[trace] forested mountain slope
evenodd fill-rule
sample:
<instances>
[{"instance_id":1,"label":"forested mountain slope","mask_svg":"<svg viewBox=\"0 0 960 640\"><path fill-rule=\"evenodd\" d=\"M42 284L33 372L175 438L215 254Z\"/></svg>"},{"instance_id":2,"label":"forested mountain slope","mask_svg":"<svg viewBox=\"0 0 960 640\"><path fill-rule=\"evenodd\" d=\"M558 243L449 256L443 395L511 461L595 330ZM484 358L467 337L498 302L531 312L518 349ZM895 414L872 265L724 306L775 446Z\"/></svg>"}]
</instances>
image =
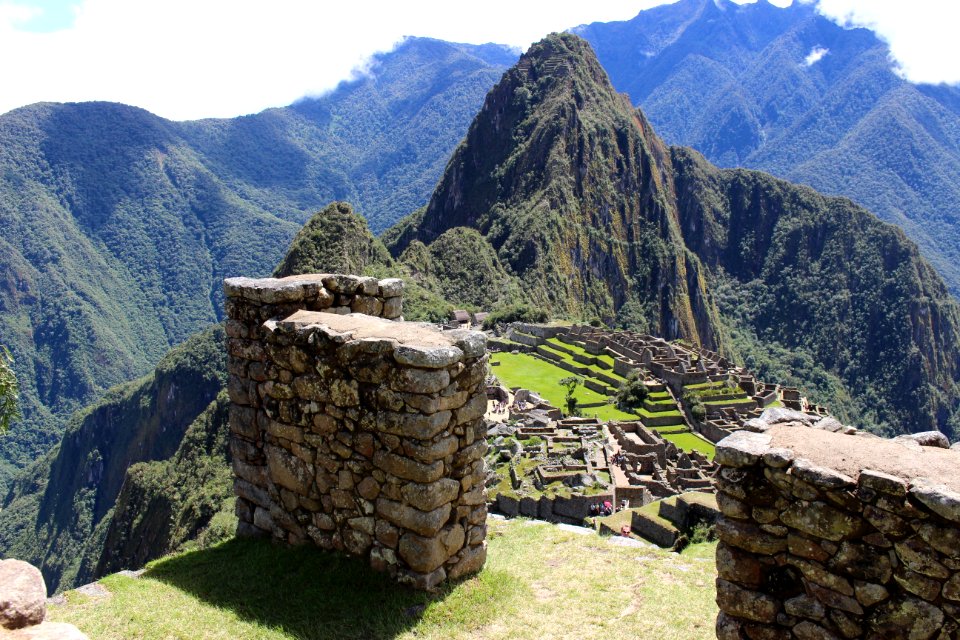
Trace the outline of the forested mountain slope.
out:
<instances>
[{"instance_id":1,"label":"forested mountain slope","mask_svg":"<svg viewBox=\"0 0 960 640\"><path fill-rule=\"evenodd\" d=\"M894 73L888 46L867 29L846 29L817 14L813 4L797 2L783 9L764 1L741 5L725 0L682 0L650 9L627 21L586 25L573 30L590 42L618 90L627 92L635 105L641 106L660 135L670 143L694 147L719 166L759 168L794 182L809 184L821 192L847 196L885 220L900 225L921 248L955 293L960 292L960 91L955 87L911 84Z\"/></svg>"},{"instance_id":2,"label":"forested mountain slope","mask_svg":"<svg viewBox=\"0 0 960 640\"><path fill-rule=\"evenodd\" d=\"M804 387L824 390L830 407L854 423L893 432L939 428L951 432L960 396L960 310L939 277L902 232L845 199L822 196L812 190L749 170L718 170L693 151L665 146L644 116L614 91L588 44L573 34L553 35L534 45L491 91L425 210L412 215L384 235L393 255L400 255L417 242L429 247L454 229L466 227L478 231L512 274L527 299L561 316L588 318L592 315L670 338L681 337L743 357L766 351L813 362L803 374ZM769 370L784 369L784 363L767 362Z\"/></svg>"},{"instance_id":3,"label":"forested mountain slope","mask_svg":"<svg viewBox=\"0 0 960 640\"><path fill-rule=\"evenodd\" d=\"M68 416L111 386L144 374L169 348L222 316L221 279L231 275L267 275L281 258L288 244L309 214L335 199L351 199L379 230L424 203L487 89L517 56L503 47L458 45L427 39L409 39L394 51L377 57L369 73L323 97L237 119L171 122L130 106L106 103L32 105L0 116L0 341L13 351L22 392L24 418L0 443L0 489L12 473L44 453L57 441Z\"/></svg>"}]
</instances>

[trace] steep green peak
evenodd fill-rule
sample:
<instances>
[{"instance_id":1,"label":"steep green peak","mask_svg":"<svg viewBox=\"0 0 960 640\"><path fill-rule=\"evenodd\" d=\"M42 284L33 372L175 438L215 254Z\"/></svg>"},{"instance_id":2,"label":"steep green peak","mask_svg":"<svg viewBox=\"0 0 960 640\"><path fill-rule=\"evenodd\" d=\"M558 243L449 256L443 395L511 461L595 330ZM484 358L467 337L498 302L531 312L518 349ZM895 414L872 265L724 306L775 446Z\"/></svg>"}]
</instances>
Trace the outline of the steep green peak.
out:
<instances>
[{"instance_id":1,"label":"steep green peak","mask_svg":"<svg viewBox=\"0 0 960 640\"><path fill-rule=\"evenodd\" d=\"M308 273L353 273L360 274L372 267L391 265L392 260L383 243L370 232L366 220L354 211L349 203L337 201L330 204L314 215L298 233L292 242L286 255L273 274L278 277Z\"/></svg>"},{"instance_id":2,"label":"steep green peak","mask_svg":"<svg viewBox=\"0 0 960 640\"><path fill-rule=\"evenodd\" d=\"M394 256L399 254L414 237L428 244L450 228L461 226L477 228L499 249L503 238L498 221L503 207L528 209L549 192L562 191L574 199L583 197L583 178L590 172L621 173L623 168L641 162L655 148L659 157L665 157L665 150L641 115L636 112L626 96L617 93L588 43L572 33L552 34L531 46L488 94L467 135L454 154L414 233L392 234ZM546 207L564 214L571 209L554 196ZM614 156L630 156L617 169Z\"/></svg>"}]
</instances>

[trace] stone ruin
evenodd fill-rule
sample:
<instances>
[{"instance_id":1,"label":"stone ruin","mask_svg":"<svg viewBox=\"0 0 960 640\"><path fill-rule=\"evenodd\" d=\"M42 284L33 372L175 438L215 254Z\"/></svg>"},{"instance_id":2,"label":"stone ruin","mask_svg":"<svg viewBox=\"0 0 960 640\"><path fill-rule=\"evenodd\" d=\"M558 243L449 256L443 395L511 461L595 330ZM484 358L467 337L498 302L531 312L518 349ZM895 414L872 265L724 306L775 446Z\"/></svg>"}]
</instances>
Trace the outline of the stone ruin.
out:
<instances>
[{"instance_id":1,"label":"stone ruin","mask_svg":"<svg viewBox=\"0 0 960 640\"><path fill-rule=\"evenodd\" d=\"M276 279L231 278L225 281L232 460L239 536L268 536L292 545L307 543L365 558L371 566L417 588L426 589L481 569L486 557L485 424L487 355L483 333L467 331L441 332L426 325L402 322L402 281L342 275L310 275Z\"/></svg>"},{"instance_id":2,"label":"stone ruin","mask_svg":"<svg viewBox=\"0 0 960 640\"><path fill-rule=\"evenodd\" d=\"M842 638L958 639L960 631L960 451L946 449L946 438L936 432L887 440L852 430L847 433L820 429L798 421L761 425L759 431L739 431L717 446L716 461L721 464L716 495L723 516L718 521L717 635L720 640L774 638L823 639Z\"/></svg>"}]
</instances>

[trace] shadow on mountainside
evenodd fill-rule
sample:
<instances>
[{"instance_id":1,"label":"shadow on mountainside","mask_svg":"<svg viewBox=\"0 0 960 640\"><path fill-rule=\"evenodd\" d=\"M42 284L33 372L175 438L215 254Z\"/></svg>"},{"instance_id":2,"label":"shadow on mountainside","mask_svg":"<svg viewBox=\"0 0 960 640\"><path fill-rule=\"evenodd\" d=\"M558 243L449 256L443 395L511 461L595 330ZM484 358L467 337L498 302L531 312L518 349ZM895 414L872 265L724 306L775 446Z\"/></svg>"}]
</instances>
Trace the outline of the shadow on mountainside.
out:
<instances>
[{"instance_id":1,"label":"shadow on mountainside","mask_svg":"<svg viewBox=\"0 0 960 640\"><path fill-rule=\"evenodd\" d=\"M311 546L289 548L263 540L235 539L216 547L171 558L154 564L145 576L174 586L209 604L232 611L238 616L272 628L281 629L292 637L302 639L351 638L392 638L415 626L429 603L444 599L447 593L427 594L396 584L385 574L376 573L360 560L320 550Z\"/></svg>"}]
</instances>

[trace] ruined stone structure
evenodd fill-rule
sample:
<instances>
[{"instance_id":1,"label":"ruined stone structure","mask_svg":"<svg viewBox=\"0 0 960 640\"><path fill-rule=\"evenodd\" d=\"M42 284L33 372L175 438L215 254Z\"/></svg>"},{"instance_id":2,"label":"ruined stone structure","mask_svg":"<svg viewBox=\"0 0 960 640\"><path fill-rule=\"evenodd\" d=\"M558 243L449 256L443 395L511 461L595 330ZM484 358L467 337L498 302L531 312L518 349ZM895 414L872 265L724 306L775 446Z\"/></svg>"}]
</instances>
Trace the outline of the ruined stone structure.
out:
<instances>
[{"instance_id":1,"label":"ruined stone structure","mask_svg":"<svg viewBox=\"0 0 960 640\"><path fill-rule=\"evenodd\" d=\"M716 459L721 465L717 499L723 515L716 524L720 541L717 552L717 601L721 611L716 624L719 639L795 638L799 639L862 638L958 639L960 611L960 452L948 450L945 437L882 439L862 433L844 433L812 428L797 421L763 426L762 432L740 431L718 444Z\"/></svg>"},{"instance_id":2,"label":"ruined stone structure","mask_svg":"<svg viewBox=\"0 0 960 640\"><path fill-rule=\"evenodd\" d=\"M483 333L464 331L441 332L427 326L390 320L401 316L402 281L339 275L312 275L278 279L229 279L225 281L227 320L231 442L240 535L268 535L293 545L308 542L367 558L372 566L418 588L431 589L440 583L478 570L485 562L485 427L482 418L486 407L485 380L487 358Z\"/></svg>"}]
</instances>

